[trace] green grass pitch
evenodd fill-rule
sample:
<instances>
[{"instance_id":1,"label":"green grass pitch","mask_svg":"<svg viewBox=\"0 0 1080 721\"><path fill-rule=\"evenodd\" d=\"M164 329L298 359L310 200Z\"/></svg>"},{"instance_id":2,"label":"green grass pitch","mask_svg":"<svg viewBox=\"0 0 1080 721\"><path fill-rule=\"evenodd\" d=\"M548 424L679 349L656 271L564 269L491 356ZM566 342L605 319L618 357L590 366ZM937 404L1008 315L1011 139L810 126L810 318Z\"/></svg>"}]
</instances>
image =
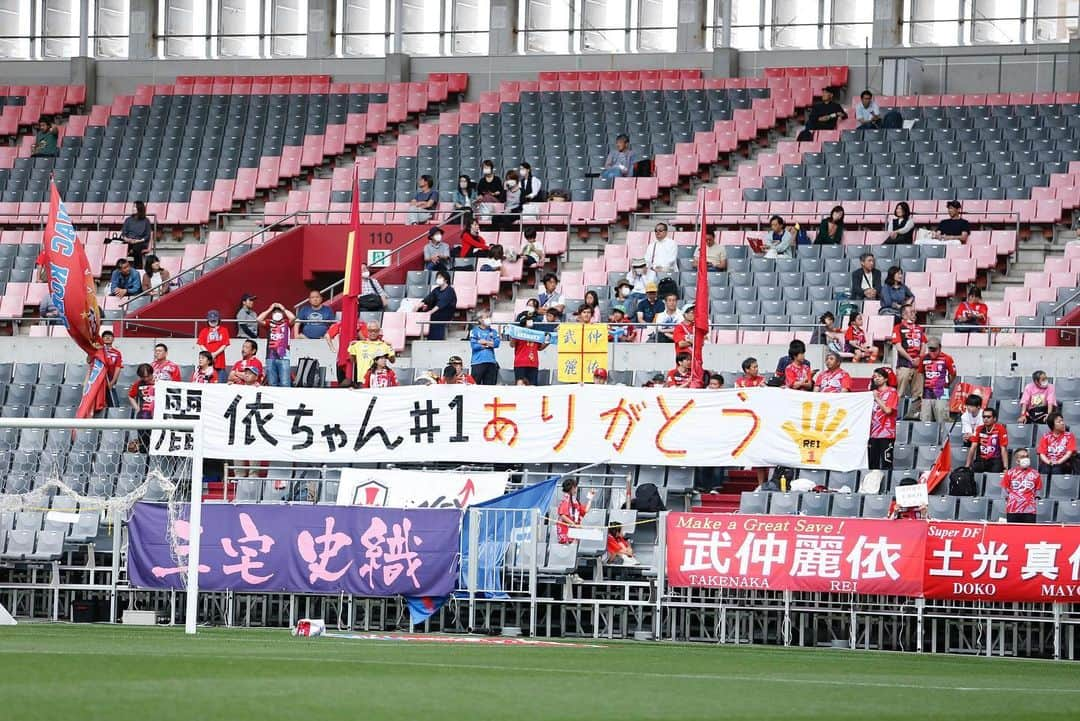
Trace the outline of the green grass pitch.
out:
<instances>
[{"instance_id":1,"label":"green grass pitch","mask_svg":"<svg viewBox=\"0 0 1080 721\"><path fill-rule=\"evenodd\" d=\"M881 721L888 719L1009 719L1077 719L1080 715L1080 667L1072 663L846 651L682 644L606 643L600 648L574 648L474 646L291 637L287 630L202 630L193 638L178 629L28 624L0 629L0 719L7 721L163 721L380 720L485 720L664 719L695 721L706 719L850 719Z\"/></svg>"}]
</instances>

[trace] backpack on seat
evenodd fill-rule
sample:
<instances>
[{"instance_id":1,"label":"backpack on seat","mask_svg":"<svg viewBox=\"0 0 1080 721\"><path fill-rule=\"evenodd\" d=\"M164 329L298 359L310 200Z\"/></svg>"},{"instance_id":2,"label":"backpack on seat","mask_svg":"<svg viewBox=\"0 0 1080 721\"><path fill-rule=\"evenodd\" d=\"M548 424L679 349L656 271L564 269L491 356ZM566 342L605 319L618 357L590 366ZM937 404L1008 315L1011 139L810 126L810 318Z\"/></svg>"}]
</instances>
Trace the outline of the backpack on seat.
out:
<instances>
[{"instance_id":1,"label":"backpack on seat","mask_svg":"<svg viewBox=\"0 0 1080 721\"><path fill-rule=\"evenodd\" d=\"M973 471L965 465L952 470L949 476L948 494L951 496L973 496L977 495L977 489Z\"/></svg>"}]
</instances>

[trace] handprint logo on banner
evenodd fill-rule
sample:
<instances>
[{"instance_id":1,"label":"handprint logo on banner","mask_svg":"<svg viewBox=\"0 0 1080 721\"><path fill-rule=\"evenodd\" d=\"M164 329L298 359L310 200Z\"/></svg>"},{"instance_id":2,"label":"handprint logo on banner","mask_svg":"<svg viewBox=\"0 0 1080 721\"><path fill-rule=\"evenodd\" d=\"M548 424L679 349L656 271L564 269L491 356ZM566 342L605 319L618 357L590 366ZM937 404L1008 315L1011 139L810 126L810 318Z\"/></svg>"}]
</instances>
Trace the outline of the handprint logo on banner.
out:
<instances>
[{"instance_id":1,"label":"handprint logo on banner","mask_svg":"<svg viewBox=\"0 0 1080 721\"><path fill-rule=\"evenodd\" d=\"M841 407L830 421L829 416L831 405L827 402L819 402L816 417L814 415L814 402L803 402L802 407L802 415L801 428L797 428L791 421L785 421L782 428L797 446L800 454L800 464L805 465L821 465L825 452L830 448L849 436L849 430L845 428L837 432L847 415L847 411Z\"/></svg>"}]
</instances>

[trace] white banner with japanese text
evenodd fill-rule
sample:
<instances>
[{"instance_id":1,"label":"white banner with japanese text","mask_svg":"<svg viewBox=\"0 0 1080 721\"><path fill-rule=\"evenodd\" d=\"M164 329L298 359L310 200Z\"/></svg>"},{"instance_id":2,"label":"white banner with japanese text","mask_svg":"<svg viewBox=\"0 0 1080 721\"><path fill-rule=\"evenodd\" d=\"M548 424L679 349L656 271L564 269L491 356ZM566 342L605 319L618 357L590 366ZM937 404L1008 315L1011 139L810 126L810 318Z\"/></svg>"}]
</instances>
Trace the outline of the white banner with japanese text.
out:
<instances>
[{"instance_id":1,"label":"white banner with japanese text","mask_svg":"<svg viewBox=\"0 0 1080 721\"><path fill-rule=\"evenodd\" d=\"M469 505L483 502L502 496L510 476L505 472L418 471L405 469L355 468L342 468L337 496L337 505L355 505L371 507L404 508L464 508Z\"/></svg>"},{"instance_id":2,"label":"white banner with japanese text","mask_svg":"<svg viewBox=\"0 0 1080 721\"><path fill-rule=\"evenodd\" d=\"M595 463L607 461L630 464L737 467L783 465L846 471L865 468L872 402L871 393L821 394L770 388L707 391L679 389L565 385L545 387L489 386L415 386L373 390L285 388L158 382L154 419L202 420L206 457L324 463L375 462ZM190 455L191 441L181 433L157 430L150 441L152 455Z\"/></svg>"}]
</instances>

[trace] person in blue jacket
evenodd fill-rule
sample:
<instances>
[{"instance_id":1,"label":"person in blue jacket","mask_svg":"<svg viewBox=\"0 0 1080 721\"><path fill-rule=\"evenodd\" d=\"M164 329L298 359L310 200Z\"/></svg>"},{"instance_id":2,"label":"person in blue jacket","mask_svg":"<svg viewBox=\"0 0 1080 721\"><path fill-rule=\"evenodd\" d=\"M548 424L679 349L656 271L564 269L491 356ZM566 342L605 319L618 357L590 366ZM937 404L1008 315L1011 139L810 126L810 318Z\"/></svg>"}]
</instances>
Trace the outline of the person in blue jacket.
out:
<instances>
[{"instance_id":1,"label":"person in blue jacket","mask_svg":"<svg viewBox=\"0 0 1080 721\"><path fill-rule=\"evenodd\" d=\"M496 359L495 350L500 344L499 334L491 327L489 312L482 311L478 314L477 323L470 331L469 338L472 355L471 360L472 376L478 385L498 385L499 366Z\"/></svg>"}]
</instances>

